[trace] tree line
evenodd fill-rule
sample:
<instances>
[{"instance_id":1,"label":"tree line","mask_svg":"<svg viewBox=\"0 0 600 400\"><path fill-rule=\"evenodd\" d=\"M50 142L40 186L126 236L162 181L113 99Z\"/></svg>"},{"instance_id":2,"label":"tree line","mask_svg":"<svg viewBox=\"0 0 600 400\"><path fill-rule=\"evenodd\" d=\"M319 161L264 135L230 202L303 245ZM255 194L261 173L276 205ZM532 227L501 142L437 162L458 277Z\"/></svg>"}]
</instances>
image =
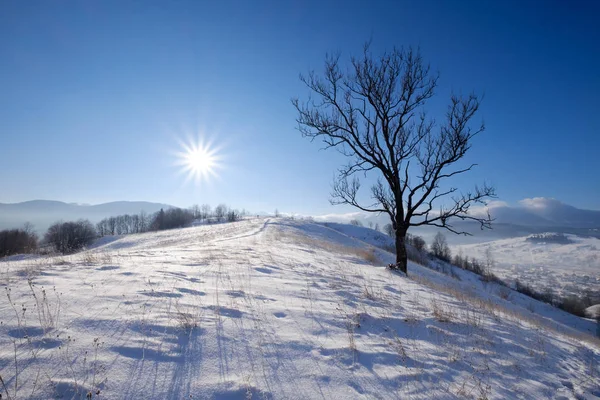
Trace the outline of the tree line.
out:
<instances>
[{"instance_id":1,"label":"tree line","mask_svg":"<svg viewBox=\"0 0 600 400\"><path fill-rule=\"evenodd\" d=\"M0 257L21 254L33 253L40 250L40 247L46 247L63 254L70 254L90 245L98 237L133 234L179 228L188 227L195 221L207 223L235 222L248 214L245 210L239 211L221 203L213 209L207 204L201 206L195 205L187 209L178 208L162 209L152 215L142 211L138 214L126 214L104 218L95 225L87 219L65 222L61 221L51 224L41 240L29 223L22 228L10 229L0 231Z\"/></svg>"}]
</instances>

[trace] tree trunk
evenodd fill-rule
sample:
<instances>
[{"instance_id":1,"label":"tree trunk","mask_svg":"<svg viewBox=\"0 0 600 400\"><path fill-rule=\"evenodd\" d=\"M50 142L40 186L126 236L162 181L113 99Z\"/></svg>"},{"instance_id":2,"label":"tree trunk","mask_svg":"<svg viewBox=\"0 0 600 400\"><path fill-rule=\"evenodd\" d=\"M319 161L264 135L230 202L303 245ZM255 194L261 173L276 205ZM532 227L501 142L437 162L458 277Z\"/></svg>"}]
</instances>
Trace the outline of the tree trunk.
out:
<instances>
[{"instance_id":1,"label":"tree trunk","mask_svg":"<svg viewBox=\"0 0 600 400\"><path fill-rule=\"evenodd\" d=\"M405 239L406 237L406 230L401 229L397 229L396 232L395 242L396 248L396 268L405 273L407 273L407 256Z\"/></svg>"}]
</instances>

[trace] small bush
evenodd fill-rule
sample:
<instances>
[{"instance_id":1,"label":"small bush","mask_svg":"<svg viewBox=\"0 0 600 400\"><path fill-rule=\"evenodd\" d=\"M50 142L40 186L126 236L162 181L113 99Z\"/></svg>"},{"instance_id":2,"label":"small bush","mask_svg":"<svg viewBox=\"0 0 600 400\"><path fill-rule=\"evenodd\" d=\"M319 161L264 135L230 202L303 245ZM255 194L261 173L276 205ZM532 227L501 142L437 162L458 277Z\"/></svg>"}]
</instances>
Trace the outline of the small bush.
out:
<instances>
[{"instance_id":1,"label":"small bush","mask_svg":"<svg viewBox=\"0 0 600 400\"><path fill-rule=\"evenodd\" d=\"M227 221L229 222L233 222L237 221L241 219L241 217L240 213L236 210L229 210L227 213Z\"/></svg>"},{"instance_id":2,"label":"small bush","mask_svg":"<svg viewBox=\"0 0 600 400\"><path fill-rule=\"evenodd\" d=\"M8 256L16 254L30 253L36 250L38 239L37 235L27 229L12 229L0 231L0 257Z\"/></svg>"},{"instance_id":3,"label":"small bush","mask_svg":"<svg viewBox=\"0 0 600 400\"><path fill-rule=\"evenodd\" d=\"M498 289L498 296L505 300L508 300L510 296L510 289L506 287L502 287Z\"/></svg>"},{"instance_id":4,"label":"small bush","mask_svg":"<svg viewBox=\"0 0 600 400\"><path fill-rule=\"evenodd\" d=\"M579 298L575 296L569 296L562 299L558 305L558 307L572 314L582 317L586 317L586 310L590 305L583 299Z\"/></svg>"},{"instance_id":5,"label":"small bush","mask_svg":"<svg viewBox=\"0 0 600 400\"><path fill-rule=\"evenodd\" d=\"M47 243L51 244L57 251L63 254L67 254L75 252L91 244L96 237L96 232L92 223L88 220L83 220L83 219L76 222L58 222L52 225L45 234L44 239Z\"/></svg>"}]
</instances>

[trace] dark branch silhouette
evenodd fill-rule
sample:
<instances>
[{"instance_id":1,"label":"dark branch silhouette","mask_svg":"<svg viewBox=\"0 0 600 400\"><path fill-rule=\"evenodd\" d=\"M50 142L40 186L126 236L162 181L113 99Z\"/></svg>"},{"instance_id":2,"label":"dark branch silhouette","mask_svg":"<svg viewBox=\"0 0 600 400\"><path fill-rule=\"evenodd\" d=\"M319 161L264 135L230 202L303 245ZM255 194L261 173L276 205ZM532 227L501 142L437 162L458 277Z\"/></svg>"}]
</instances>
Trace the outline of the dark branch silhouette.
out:
<instances>
[{"instance_id":1,"label":"dark branch silhouette","mask_svg":"<svg viewBox=\"0 0 600 400\"><path fill-rule=\"evenodd\" d=\"M471 147L472 138L484 130L483 124L473 129L470 124L480 105L480 98L472 94L465 97L452 95L444 122L438 123L426 116L423 106L434 94L438 78L423 61L419 51L411 49L395 49L378 57L373 56L367 43L361 57L351 59L351 67L345 72L340 68L340 55L326 57L324 76L312 72L300 78L312 92L307 101L291 100L298 113L297 121L301 133L312 140L321 139L327 148L334 148L351 160L341 168L333 184L331 204L350 204L363 211L389 214L396 237L396 267L406 272L407 261L405 243L407 230L412 226L431 225L441 227L458 234L469 234L454 228L451 222L454 218L479 222L482 228L489 228L492 221L489 215L482 218L469 214L470 207L477 203L484 204L487 198L495 196L494 188L486 185L462 194L456 188L442 185L447 179L469 171L477 165L461 166L457 165ZM357 173L366 174L373 171L381 175L371 190L372 204L359 203L358 195L360 184ZM443 199L442 205L436 207L436 203Z\"/></svg>"}]
</instances>

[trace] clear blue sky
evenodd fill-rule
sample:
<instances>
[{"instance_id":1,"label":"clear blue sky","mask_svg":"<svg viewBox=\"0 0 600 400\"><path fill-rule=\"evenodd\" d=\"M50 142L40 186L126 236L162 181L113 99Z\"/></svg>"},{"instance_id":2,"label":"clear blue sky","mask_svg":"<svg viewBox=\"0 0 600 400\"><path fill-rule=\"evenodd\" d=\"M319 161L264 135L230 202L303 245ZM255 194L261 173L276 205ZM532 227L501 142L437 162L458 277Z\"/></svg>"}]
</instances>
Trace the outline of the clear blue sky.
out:
<instances>
[{"instance_id":1,"label":"clear blue sky","mask_svg":"<svg viewBox=\"0 0 600 400\"><path fill-rule=\"evenodd\" d=\"M145 200L179 205L225 202L233 206L258 211L280 210L309 214L350 211L327 203L333 174L344 159L333 151L319 151L320 145L303 139L296 130L295 113L289 98L308 95L297 75L312 68L321 70L325 52L339 50L346 56L357 51L371 37L376 50L405 45L420 46L426 59L441 73L438 96L430 106L431 114L443 113L449 91L486 93L481 113L488 129L476 139L470 158L481 166L456 184L467 187L485 180L495 185L501 199L513 203L525 197L553 197L582 208L600 209L600 4L591 1L418 1L340 2L318 1L161 2L143 1L1 1L0 9L0 203L50 198L69 202L96 203L117 200ZM218 179L198 185L187 182L173 164L178 138L200 130L220 148L223 159Z\"/></svg>"}]
</instances>

